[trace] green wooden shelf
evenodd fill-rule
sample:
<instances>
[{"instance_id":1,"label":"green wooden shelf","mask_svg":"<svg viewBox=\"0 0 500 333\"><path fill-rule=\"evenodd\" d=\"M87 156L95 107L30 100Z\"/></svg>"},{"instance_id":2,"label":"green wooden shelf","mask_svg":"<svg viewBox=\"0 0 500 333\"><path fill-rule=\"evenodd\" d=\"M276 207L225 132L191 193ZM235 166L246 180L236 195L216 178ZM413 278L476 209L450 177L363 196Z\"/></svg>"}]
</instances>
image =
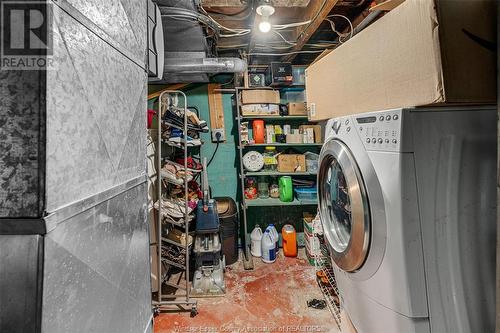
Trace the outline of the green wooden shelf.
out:
<instances>
[{"instance_id":1,"label":"green wooden shelf","mask_svg":"<svg viewBox=\"0 0 500 333\"><path fill-rule=\"evenodd\" d=\"M317 172L292 172L288 173L273 171L260 171L256 172L245 172L244 176L282 176L286 175L293 176L306 176L317 175Z\"/></svg>"},{"instance_id":2,"label":"green wooden shelf","mask_svg":"<svg viewBox=\"0 0 500 333\"><path fill-rule=\"evenodd\" d=\"M245 203L247 207L255 207L284 206L295 206L312 205L316 205L318 204L317 200L313 201L300 201L296 199L295 199L291 202L283 202L278 199L273 198L269 198L267 199L253 199L251 200L245 199Z\"/></svg>"},{"instance_id":3,"label":"green wooden shelf","mask_svg":"<svg viewBox=\"0 0 500 333\"><path fill-rule=\"evenodd\" d=\"M243 115L239 117L242 119L255 119L274 120L308 120L308 116L306 115L299 115L295 116L291 115L287 116L273 115L267 116L247 115Z\"/></svg>"},{"instance_id":4,"label":"green wooden shelf","mask_svg":"<svg viewBox=\"0 0 500 333\"><path fill-rule=\"evenodd\" d=\"M252 147L263 147L267 146L278 147L294 147L294 146L298 147L317 146L321 146L324 144L322 143L264 143L262 144L246 144L242 145L243 148Z\"/></svg>"}]
</instances>

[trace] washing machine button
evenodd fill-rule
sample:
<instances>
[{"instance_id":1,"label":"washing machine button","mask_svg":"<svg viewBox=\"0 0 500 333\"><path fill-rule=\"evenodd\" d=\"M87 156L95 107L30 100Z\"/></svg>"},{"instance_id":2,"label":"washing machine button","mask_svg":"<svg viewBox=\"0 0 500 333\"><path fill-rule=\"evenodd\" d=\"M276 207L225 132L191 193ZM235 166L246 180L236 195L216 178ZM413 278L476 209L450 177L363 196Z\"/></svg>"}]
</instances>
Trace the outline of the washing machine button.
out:
<instances>
[{"instance_id":1,"label":"washing machine button","mask_svg":"<svg viewBox=\"0 0 500 333\"><path fill-rule=\"evenodd\" d=\"M378 144L379 142L381 144L383 141L382 137L381 139L380 137L378 140Z\"/></svg>"},{"instance_id":2,"label":"washing machine button","mask_svg":"<svg viewBox=\"0 0 500 333\"><path fill-rule=\"evenodd\" d=\"M389 115L387 115L386 118L387 121L390 121L391 120L391 116Z\"/></svg>"},{"instance_id":3,"label":"washing machine button","mask_svg":"<svg viewBox=\"0 0 500 333\"><path fill-rule=\"evenodd\" d=\"M399 117L397 114L393 116L393 120L398 120L399 118Z\"/></svg>"},{"instance_id":4,"label":"washing machine button","mask_svg":"<svg viewBox=\"0 0 500 333\"><path fill-rule=\"evenodd\" d=\"M372 142L375 143L376 143L376 138L372 138Z\"/></svg>"},{"instance_id":5,"label":"washing machine button","mask_svg":"<svg viewBox=\"0 0 500 333\"><path fill-rule=\"evenodd\" d=\"M371 141L370 138L367 138L366 141L368 143L372 142Z\"/></svg>"},{"instance_id":6,"label":"washing machine button","mask_svg":"<svg viewBox=\"0 0 500 333\"><path fill-rule=\"evenodd\" d=\"M396 144L397 142L396 138L395 140L394 138L392 141L393 144Z\"/></svg>"},{"instance_id":7,"label":"washing machine button","mask_svg":"<svg viewBox=\"0 0 500 333\"><path fill-rule=\"evenodd\" d=\"M345 125L348 125L349 124L349 120L347 120L349 119L345 120Z\"/></svg>"},{"instance_id":8,"label":"washing machine button","mask_svg":"<svg viewBox=\"0 0 500 333\"><path fill-rule=\"evenodd\" d=\"M385 139L385 143L389 143L390 142L389 139Z\"/></svg>"},{"instance_id":9,"label":"washing machine button","mask_svg":"<svg viewBox=\"0 0 500 333\"><path fill-rule=\"evenodd\" d=\"M384 120L384 116L383 115L379 117L379 120L382 121Z\"/></svg>"}]
</instances>

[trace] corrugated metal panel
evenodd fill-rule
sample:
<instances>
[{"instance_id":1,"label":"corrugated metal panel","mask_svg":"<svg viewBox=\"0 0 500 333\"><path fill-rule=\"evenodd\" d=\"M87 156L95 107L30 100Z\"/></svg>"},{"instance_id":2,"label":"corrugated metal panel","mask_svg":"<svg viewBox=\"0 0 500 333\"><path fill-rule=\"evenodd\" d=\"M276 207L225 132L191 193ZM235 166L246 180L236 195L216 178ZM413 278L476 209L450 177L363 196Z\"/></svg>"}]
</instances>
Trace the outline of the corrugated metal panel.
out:
<instances>
[{"instance_id":1,"label":"corrugated metal panel","mask_svg":"<svg viewBox=\"0 0 500 333\"><path fill-rule=\"evenodd\" d=\"M41 277L43 273L41 270L41 261L43 258L43 252L38 250L43 248L43 237L38 235L0 235L0 332L39 332L41 320L40 314L41 302Z\"/></svg>"},{"instance_id":2,"label":"corrugated metal panel","mask_svg":"<svg viewBox=\"0 0 500 333\"><path fill-rule=\"evenodd\" d=\"M65 0L107 34L115 42L115 47L119 48L124 47L136 57L140 61L145 62L147 45L147 0Z\"/></svg>"},{"instance_id":3,"label":"corrugated metal panel","mask_svg":"<svg viewBox=\"0 0 500 333\"><path fill-rule=\"evenodd\" d=\"M146 73L139 67L63 11L55 7L55 28L53 40L54 54L54 70L48 71L47 113L47 211L52 212L60 207L100 192L145 173L146 121Z\"/></svg>"},{"instance_id":4,"label":"corrugated metal panel","mask_svg":"<svg viewBox=\"0 0 500 333\"><path fill-rule=\"evenodd\" d=\"M67 220L46 236L42 328L44 332L57 333L76 332L145 332L151 318L150 287L149 243L148 227L146 219L147 208L146 201L148 184L144 183Z\"/></svg>"},{"instance_id":5,"label":"corrugated metal panel","mask_svg":"<svg viewBox=\"0 0 500 333\"><path fill-rule=\"evenodd\" d=\"M44 190L43 173L43 166L45 158L44 149L44 118L45 108L43 104L44 99L45 71L9 71L1 70L0 75L0 125L0 217L28 217L32 218L41 216L43 205Z\"/></svg>"}]
</instances>

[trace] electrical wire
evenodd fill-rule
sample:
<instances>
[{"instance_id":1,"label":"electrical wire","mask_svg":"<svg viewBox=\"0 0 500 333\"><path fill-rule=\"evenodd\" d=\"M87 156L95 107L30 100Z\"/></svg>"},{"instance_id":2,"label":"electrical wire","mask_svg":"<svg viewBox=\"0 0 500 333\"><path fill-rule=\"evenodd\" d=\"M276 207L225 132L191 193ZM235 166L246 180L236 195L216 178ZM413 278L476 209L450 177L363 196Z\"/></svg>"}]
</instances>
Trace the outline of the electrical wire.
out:
<instances>
[{"instance_id":1,"label":"electrical wire","mask_svg":"<svg viewBox=\"0 0 500 333\"><path fill-rule=\"evenodd\" d=\"M349 35L349 39L352 38L354 30L351 20L347 17L343 15L337 14L332 14L326 17L325 20L329 22L332 30L339 36L339 43L343 43L347 40L342 40L348 35ZM348 23L350 27L350 34L342 33L336 30L335 24L332 20L328 19L332 17L340 17L346 20L347 20Z\"/></svg>"},{"instance_id":2,"label":"electrical wire","mask_svg":"<svg viewBox=\"0 0 500 333\"><path fill-rule=\"evenodd\" d=\"M306 21L300 22L286 24L282 24L272 25L272 28L276 30L281 30L289 28L296 27L308 24L312 21L310 20Z\"/></svg>"},{"instance_id":3,"label":"electrical wire","mask_svg":"<svg viewBox=\"0 0 500 333\"><path fill-rule=\"evenodd\" d=\"M298 38L301 38L302 36L312 23L313 22L318 18L321 12L325 6L328 0L323 0L323 2L320 8L317 12L313 19L312 19L305 29L304 28L300 34L299 34Z\"/></svg>"},{"instance_id":4,"label":"electrical wire","mask_svg":"<svg viewBox=\"0 0 500 333\"><path fill-rule=\"evenodd\" d=\"M272 32L276 34L286 43L290 45L294 46L297 44L294 42L288 41L282 34L275 30L272 30Z\"/></svg>"},{"instance_id":5,"label":"electrical wire","mask_svg":"<svg viewBox=\"0 0 500 333\"><path fill-rule=\"evenodd\" d=\"M247 55L252 56L279 56L296 54L307 53L320 53L324 51L322 50L306 50L302 51L294 51L283 53L270 53L252 52L247 54Z\"/></svg>"},{"instance_id":6,"label":"electrical wire","mask_svg":"<svg viewBox=\"0 0 500 333\"><path fill-rule=\"evenodd\" d=\"M216 147L208 163L207 164L207 168L208 168L213 160L218 150L220 143L219 139L217 139L217 142Z\"/></svg>"}]
</instances>

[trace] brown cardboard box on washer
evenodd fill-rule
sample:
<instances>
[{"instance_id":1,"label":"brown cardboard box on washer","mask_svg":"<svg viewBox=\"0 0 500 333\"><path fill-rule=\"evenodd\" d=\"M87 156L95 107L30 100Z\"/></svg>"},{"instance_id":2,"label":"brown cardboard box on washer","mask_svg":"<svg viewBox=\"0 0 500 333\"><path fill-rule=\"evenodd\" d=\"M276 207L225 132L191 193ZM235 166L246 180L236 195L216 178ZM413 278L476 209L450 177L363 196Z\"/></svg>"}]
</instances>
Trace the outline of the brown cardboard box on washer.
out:
<instances>
[{"instance_id":1,"label":"brown cardboard box on washer","mask_svg":"<svg viewBox=\"0 0 500 333\"><path fill-rule=\"evenodd\" d=\"M489 45L496 40L496 1L480 0L406 0L355 36L306 69L306 97L310 120L324 120L346 115L405 107L462 103L467 104L492 103L496 102L496 51Z\"/></svg>"},{"instance_id":2,"label":"brown cardboard box on washer","mask_svg":"<svg viewBox=\"0 0 500 333\"><path fill-rule=\"evenodd\" d=\"M306 170L305 156L302 154L279 154L278 157L278 165L277 167L279 172L284 172L288 173L295 172L305 172Z\"/></svg>"}]
</instances>

